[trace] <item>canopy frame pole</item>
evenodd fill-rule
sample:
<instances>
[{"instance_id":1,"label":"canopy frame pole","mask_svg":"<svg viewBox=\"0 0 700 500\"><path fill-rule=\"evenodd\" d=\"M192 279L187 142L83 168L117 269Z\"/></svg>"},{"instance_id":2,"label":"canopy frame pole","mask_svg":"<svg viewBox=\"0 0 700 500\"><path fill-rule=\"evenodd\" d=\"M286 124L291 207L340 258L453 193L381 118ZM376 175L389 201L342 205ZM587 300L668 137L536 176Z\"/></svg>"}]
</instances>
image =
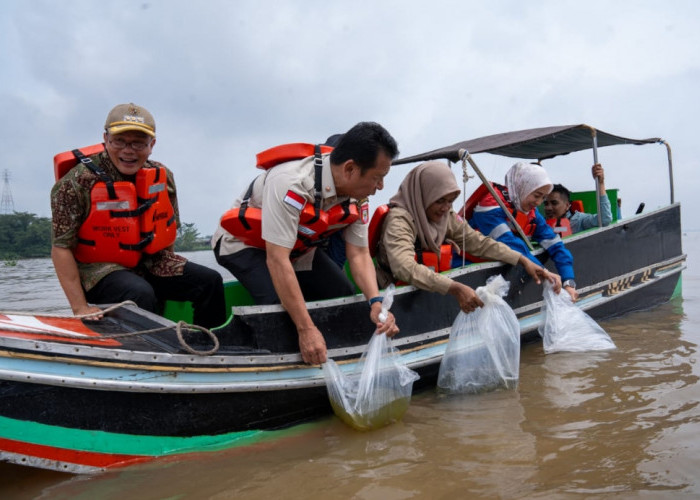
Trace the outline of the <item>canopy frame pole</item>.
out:
<instances>
[{"instance_id":1,"label":"canopy frame pole","mask_svg":"<svg viewBox=\"0 0 700 500\"><path fill-rule=\"evenodd\" d=\"M466 205L467 198L466 193L466 188L468 180L473 177L468 175L466 164L466 162L463 158L461 163L462 171L462 179L463 183L462 196L463 201L462 206ZM467 232L463 231L462 238L462 247L460 252L462 259L462 267L465 267L466 263L466 257L465 253L463 249L466 245L466 233ZM468 222L465 218L463 223L468 224Z\"/></svg>"},{"instance_id":2,"label":"canopy frame pole","mask_svg":"<svg viewBox=\"0 0 700 500\"><path fill-rule=\"evenodd\" d=\"M603 227L602 220L601 201L600 188L600 181L598 177L595 177L595 191L596 199L597 217L598 227L601 228ZM598 158L597 129L589 126L585 126L590 129L592 136L592 149L593 153L594 165L599 163Z\"/></svg>"},{"instance_id":3,"label":"canopy frame pole","mask_svg":"<svg viewBox=\"0 0 700 500\"><path fill-rule=\"evenodd\" d=\"M528 237L524 233L522 229L516 221L514 217L508 209L503 201L496 193L491 183L487 180L466 149L460 149L458 153L464 166L464 162L468 162L472 167L488 190L491 195L495 199L518 234L524 241L531 252L535 250ZM466 164L464 167L466 173Z\"/></svg>"},{"instance_id":4,"label":"canopy frame pole","mask_svg":"<svg viewBox=\"0 0 700 500\"><path fill-rule=\"evenodd\" d=\"M672 163L672 153L670 145L666 141L662 139L660 142L666 146L667 152L669 173L670 201L671 205L675 202L674 191L673 168Z\"/></svg>"}]
</instances>

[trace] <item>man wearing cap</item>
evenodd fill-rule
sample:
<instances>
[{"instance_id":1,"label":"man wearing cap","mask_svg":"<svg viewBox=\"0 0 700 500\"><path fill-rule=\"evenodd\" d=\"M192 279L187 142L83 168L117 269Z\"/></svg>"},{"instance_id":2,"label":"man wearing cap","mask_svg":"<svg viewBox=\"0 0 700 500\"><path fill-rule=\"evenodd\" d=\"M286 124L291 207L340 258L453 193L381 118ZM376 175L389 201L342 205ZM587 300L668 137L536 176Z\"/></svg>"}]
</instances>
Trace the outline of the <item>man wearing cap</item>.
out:
<instances>
[{"instance_id":1,"label":"man wearing cap","mask_svg":"<svg viewBox=\"0 0 700 500\"><path fill-rule=\"evenodd\" d=\"M226 318L222 276L214 270L191 262L173 252L179 217L173 173L162 164L148 159L156 142L154 117L143 107L131 103L118 105L111 110L105 123L104 151L89 157L74 151L80 162L56 183L51 192L52 222L52 258L56 273L74 314L101 317L101 309L88 304L106 304L132 300L145 310L157 313L165 300L185 300L193 302L195 324L206 327L219 326Z\"/></svg>"}]
</instances>

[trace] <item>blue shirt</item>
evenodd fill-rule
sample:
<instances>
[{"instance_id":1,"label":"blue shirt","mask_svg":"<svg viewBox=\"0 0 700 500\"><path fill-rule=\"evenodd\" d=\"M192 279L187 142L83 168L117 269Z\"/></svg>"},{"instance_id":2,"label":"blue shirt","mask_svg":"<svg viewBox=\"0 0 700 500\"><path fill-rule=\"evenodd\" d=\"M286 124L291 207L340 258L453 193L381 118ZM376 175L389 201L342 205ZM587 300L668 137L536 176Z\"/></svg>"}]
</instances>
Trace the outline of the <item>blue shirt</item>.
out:
<instances>
[{"instance_id":1,"label":"blue shirt","mask_svg":"<svg viewBox=\"0 0 700 500\"><path fill-rule=\"evenodd\" d=\"M541 266L542 264L530 251L526 243L512 231L509 221L504 211L498 206L494 207L478 205L474 211L469 223L473 228L478 229L481 233L509 246L513 249L528 257L533 262ZM531 239L547 250L554 263L562 280L574 279L573 258L571 254L565 247L561 239L546 222L542 215L535 211L535 229Z\"/></svg>"},{"instance_id":2,"label":"blue shirt","mask_svg":"<svg viewBox=\"0 0 700 500\"><path fill-rule=\"evenodd\" d=\"M598 218L597 214L590 214L577 211L570 215L569 217L572 233L576 233L591 228L598 227ZM601 206L601 213L602 225L606 226L610 224L612 220L611 206L609 198L606 196L600 196Z\"/></svg>"}]
</instances>

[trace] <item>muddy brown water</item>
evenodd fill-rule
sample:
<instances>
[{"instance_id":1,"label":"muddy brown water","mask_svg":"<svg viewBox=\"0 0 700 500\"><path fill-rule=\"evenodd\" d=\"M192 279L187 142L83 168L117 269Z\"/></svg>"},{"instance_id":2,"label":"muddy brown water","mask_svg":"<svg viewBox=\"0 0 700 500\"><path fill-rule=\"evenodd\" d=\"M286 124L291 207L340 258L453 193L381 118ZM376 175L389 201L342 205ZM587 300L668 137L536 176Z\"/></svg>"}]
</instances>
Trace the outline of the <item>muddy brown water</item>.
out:
<instances>
[{"instance_id":1,"label":"muddy brown water","mask_svg":"<svg viewBox=\"0 0 700 500\"><path fill-rule=\"evenodd\" d=\"M540 341L522 346L519 389L474 395L446 396L430 390L414 395L402 421L374 431L357 432L333 416L290 429L271 441L251 447L198 455L187 460L165 461L92 476L77 476L0 463L0 499L288 499L340 498L370 500L418 499L700 498L700 369L696 363L700 334L700 275L696 257L700 252L700 232L684 235L684 250L690 255L683 282L683 297L661 306L600 323L618 347L607 352L544 354ZM41 286L51 282L50 260L24 261L10 268L0 263L0 311L66 307L58 286Z\"/></svg>"}]
</instances>

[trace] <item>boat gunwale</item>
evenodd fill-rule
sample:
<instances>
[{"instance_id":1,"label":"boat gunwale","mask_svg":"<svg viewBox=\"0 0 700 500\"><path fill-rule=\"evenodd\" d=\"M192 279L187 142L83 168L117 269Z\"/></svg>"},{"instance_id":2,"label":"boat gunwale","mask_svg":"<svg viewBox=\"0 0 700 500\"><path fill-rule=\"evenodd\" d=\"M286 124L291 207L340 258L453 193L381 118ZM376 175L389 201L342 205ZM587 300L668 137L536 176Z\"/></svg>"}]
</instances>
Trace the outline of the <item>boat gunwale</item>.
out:
<instances>
[{"instance_id":1,"label":"boat gunwale","mask_svg":"<svg viewBox=\"0 0 700 500\"><path fill-rule=\"evenodd\" d=\"M305 374L302 378L247 381L235 380L227 380L214 382L184 383L147 383L130 380L109 380L60 376L39 376L15 370L0 370L0 380L43 384L57 386L66 386L96 390L112 390L132 392L183 393L194 393L247 392L301 389L326 385L319 365L298 365L291 367L278 367L276 371L290 371L295 375ZM620 298L681 272L686 268L684 255L679 256L582 289L581 309L586 310ZM449 335L449 328L444 328L431 333L435 340L400 353L408 368L417 369L431 365L442 357ZM605 296L601 292L611 284L654 268L664 269L664 273L620 291L613 295ZM541 313L519 318L519 323L526 319L529 325L521 330L521 334L538 328L542 322ZM206 371L205 374L240 374L241 370L229 369L225 371ZM358 358L339 363L349 370L357 362ZM166 370L170 372L187 372L196 377L198 373L183 366L184 370ZM145 372L163 372L150 365ZM258 375L262 370L248 370L249 374ZM411 360L418 352L422 352L424 356ZM598 290L586 297L586 291ZM51 358L51 362L58 362L57 358ZM124 367L133 370L134 365ZM70 364L81 364L71 360Z\"/></svg>"},{"instance_id":2,"label":"boat gunwale","mask_svg":"<svg viewBox=\"0 0 700 500\"><path fill-rule=\"evenodd\" d=\"M93 346L81 346L53 341L0 336L0 348L7 348L0 351L0 356L13 357L31 356L56 361L60 359L76 364L117 367L121 363L123 368L138 369L141 363L146 370L169 371L233 372L242 371L260 372L303 368L310 366L301 362L300 353L276 353L249 355L243 354L199 356L155 351L140 351ZM583 298L592 289L601 289L613 283L646 271L685 261L686 255L682 254L675 257L636 269L580 289L579 293ZM430 331L402 338L394 339L393 343L398 349L413 344L424 344L443 334ZM364 345L329 349L329 357L359 356L364 349ZM517 316L526 316L529 311L539 310L543 304L541 300L513 309ZM452 276L461 276L477 270L477 266L469 266L447 272ZM405 287L396 293L409 293L413 287ZM506 264L495 262L490 264L500 267ZM582 310L586 310L593 306L587 306ZM64 354L64 358L55 354ZM520 333L528 333L529 329ZM600 231L609 229L604 227Z\"/></svg>"}]
</instances>

